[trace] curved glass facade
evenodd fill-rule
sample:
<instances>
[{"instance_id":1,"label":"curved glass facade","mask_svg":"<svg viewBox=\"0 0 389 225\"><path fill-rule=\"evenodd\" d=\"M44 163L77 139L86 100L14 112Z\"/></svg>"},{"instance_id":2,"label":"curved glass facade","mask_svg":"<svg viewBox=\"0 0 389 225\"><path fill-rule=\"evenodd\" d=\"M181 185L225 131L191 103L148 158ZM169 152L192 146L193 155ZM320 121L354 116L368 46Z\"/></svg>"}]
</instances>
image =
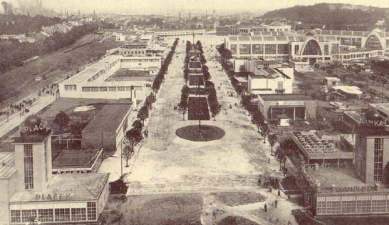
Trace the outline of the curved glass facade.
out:
<instances>
[{"instance_id":1,"label":"curved glass facade","mask_svg":"<svg viewBox=\"0 0 389 225\"><path fill-rule=\"evenodd\" d=\"M379 39L376 35L372 35L368 37L366 41L365 47L371 49L373 49L382 50L383 48Z\"/></svg>"},{"instance_id":2,"label":"curved glass facade","mask_svg":"<svg viewBox=\"0 0 389 225\"><path fill-rule=\"evenodd\" d=\"M322 54L319 44L314 40L310 40L306 45L303 51L303 55L322 55Z\"/></svg>"}]
</instances>

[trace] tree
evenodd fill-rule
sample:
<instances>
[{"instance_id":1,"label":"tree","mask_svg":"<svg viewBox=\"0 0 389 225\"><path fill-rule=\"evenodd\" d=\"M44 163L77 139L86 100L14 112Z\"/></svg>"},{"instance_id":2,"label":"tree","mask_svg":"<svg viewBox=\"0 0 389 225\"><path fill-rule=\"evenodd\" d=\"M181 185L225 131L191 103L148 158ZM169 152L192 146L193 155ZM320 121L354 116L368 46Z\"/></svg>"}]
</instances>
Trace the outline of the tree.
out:
<instances>
[{"instance_id":1,"label":"tree","mask_svg":"<svg viewBox=\"0 0 389 225\"><path fill-rule=\"evenodd\" d=\"M143 123L139 120L135 120L132 125L133 128L138 130L142 130L143 127Z\"/></svg>"},{"instance_id":2,"label":"tree","mask_svg":"<svg viewBox=\"0 0 389 225\"><path fill-rule=\"evenodd\" d=\"M185 120L185 114L188 107L188 102L189 92L190 90L188 86L186 85L185 84L182 88L181 93L181 99L179 105L178 103L179 108L183 115L183 120Z\"/></svg>"},{"instance_id":3,"label":"tree","mask_svg":"<svg viewBox=\"0 0 389 225\"><path fill-rule=\"evenodd\" d=\"M130 158L134 155L134 148L133 141L132 143L128 137L124 137L123 141L124 147L122 151L122 154L126 161L126 167L129 167L128 162Z\"/></svg>"},{"instance_id":4,"label":"tree","mask_svg":"<svg viewBox=\"0 0 389 225\"><path fill-rule=\"evenodd\" d=\"M69 124L70 120L70 118L65 112L61 111L59 111L61 112L57 114L54 120L54 123L58 125L60 130L63 131L63 128L67 126Z\"/></svg>"},{"instance_id":5,"label":"tree","mask_svg":"<svg viewBox=\"0 0 389 225\"><path fill-rule=\"evenodd\" d=\"M240 65L239 70L241 72L247 72L247 71L244 65Z\"/></svg>"},{"instance_id":6,"label":"tree","mask_svg":"<svg viewBox=\"0 0 389 225\"><path fill-rule=\"evenodd\" d=\"M221 107L218 102L217 98L216 91L214 88L210 88L208 91L208 105L209 105L212 116L215 120L215 118L219 113L221 109Z\"/></svg>"},{"instance_id":7,"label":"tree","mask_svg":"<svg viewBox=\"0 0 389 225\"><path fill-rule=\"evenodd\" d=\"M142 122L144 125L144 120L146 120L147 119L149 115L149 111L147 107L146 106L142 106L139 110L137 115L137 119L138 118L143 121Z\"/></svg>"},{"instance_id":8,"label":"tree","mask_svg":"<svg viewBox=\"0 0 389 225\"><path fill-rule=\"evenodd\" d=\"M273 156L273 148L274 146L277 142L277 136L274 134L272 134L268 136L268 139L271 146L271 153Z\"/></svg>"}]
</instances>

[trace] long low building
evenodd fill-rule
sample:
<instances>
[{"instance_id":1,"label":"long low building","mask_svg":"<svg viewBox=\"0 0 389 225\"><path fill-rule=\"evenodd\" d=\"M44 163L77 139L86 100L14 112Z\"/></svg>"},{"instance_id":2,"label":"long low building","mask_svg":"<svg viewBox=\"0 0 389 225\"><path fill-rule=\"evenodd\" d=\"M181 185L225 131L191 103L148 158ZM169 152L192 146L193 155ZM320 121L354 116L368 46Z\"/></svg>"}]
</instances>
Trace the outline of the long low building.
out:
<instances>
[{"instance_id":1,"label":"long low building","mask_svg":"<svg viewBox=\"0 0 389 225\"><path fill-rule=\"evenodd\" d=\"M356 31L336 31L316 29L304 33L290 32L253 32L250 36L249 34L241 35L230 35L225 38L225 47L231 51L233 57L259 57L265 59L276 59L285 61L296 60L309 61L311 66L316 63L325 63L335 61L347 62L353 60L358 60L385 55L389 53L389 46L386 45L389 41L389 35L377 29L370 32Z\"/></svg>"},{"instance_id":2,"label":"long low building","mask_svg":"<svg viewBox=\"0 0 389 225\"><path fill-rule=\"evenodd\" d=\"M111 55L85 68L85 69L60 83L59 84L59 89L60 97L67 98L91 98L114 99L126 98L142 100L147 93L146 86L151 84L151 82L139 79L135 80L127 79L129 80L116 80L113 78L116 72L120 69L139 70L145 71L155 75L161 67L161 58L153 56L151 57L127 57Z\"/></svg>"}]
</instances>

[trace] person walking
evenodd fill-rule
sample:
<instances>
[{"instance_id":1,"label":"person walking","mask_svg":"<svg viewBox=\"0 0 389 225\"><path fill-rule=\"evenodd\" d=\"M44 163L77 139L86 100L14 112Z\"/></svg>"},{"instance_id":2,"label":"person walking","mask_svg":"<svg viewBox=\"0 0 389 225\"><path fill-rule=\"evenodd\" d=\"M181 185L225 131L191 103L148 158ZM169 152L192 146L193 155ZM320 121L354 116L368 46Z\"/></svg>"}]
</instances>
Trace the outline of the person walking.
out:
<instances>
[{"instance_id":1,"label":"person walking","mask_svg":"<svg viewBox=\"0 0 389 225\"><path fill-rule=\"evenodd\" d=\"M275 204L275 208L277 208L278 202L276 199L274 203Z\"/></svg>"},{"instance_id":2,"label":"person walking","mask_svg":"<svg viewBox=\"0 0 389 225\"><path fill-rule=\"evenodd\" d=\"M280 198L280 190L278 190L278 195Z\"/></svg>"},{"instance_id":3,"label":"person walking","mask_svg":"<svg viewBox=\"0 0 389 225\"><path fill-rule=\"evenodd\" d=\"M264 211L267 212L267 204L265 203L264 207Z\"/></svg>"}]
</instances>

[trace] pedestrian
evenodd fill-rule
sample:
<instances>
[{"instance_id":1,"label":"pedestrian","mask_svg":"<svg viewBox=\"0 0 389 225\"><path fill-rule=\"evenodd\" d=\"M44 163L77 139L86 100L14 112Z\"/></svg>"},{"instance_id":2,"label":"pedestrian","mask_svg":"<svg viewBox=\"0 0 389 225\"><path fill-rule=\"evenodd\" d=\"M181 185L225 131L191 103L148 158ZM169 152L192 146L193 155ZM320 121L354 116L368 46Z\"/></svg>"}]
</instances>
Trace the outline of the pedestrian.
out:
<instances>
[{"instance_id":1,"label":"pedestrian","mask_svg":"<svg viewBox=\"0 0 389 225\"><path fill-rule=\"evenodd\" d=\"M276 199L274 203L275 204L275 208L277 208L278 202Z\"/></svg>"},{"instance_id":2,"label":"pedestrian","mask_svg":"<svg viewBox=\"0 0 389 225\"><path fill-rule=\"evenodd\" d=\"M264 211L267 212L267 204L265 203L264 207Z\"/></svg>"},{"instance_id":3,"label":"pedestrian","mask_svg":"<svg viewBox=\"0 0 389 225\"><path fill-rule=\"evenodd\" d=\"M268 163L270 163L270 158L268 158Z\"/></svg>"},{"instance_id":4,"label":"pedestrian","mask_svg":"<svg viewBox=\"0 0 389 225\"><path fill-rule=\"evenodd\" d=\"M280 196L280 190L278 190L278 196Z\"/></svg>"},{"instance_id":5,"label":"pedestrian","mask_svg":"<svg viewBox=\"0 0 389 225\"><path fill-rule=\"evenodd\" d=\"M290 201L291 197L292 196L288 195L288 201Z\"/></svg>"}]
</instances>

